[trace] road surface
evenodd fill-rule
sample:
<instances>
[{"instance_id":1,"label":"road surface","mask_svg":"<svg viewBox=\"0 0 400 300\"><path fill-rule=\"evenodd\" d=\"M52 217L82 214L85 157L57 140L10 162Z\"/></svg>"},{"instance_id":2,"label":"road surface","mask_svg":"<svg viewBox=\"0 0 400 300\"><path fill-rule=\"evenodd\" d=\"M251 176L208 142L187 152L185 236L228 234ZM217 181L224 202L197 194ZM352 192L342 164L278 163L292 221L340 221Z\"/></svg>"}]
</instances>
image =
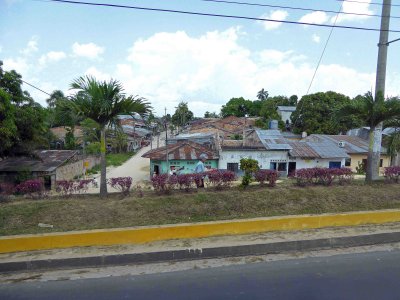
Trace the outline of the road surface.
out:
<instances>
[{"instance_id":1,"label":"road surface","mask_svg":"<svg viewBox=\"0 0 400 300\"><path fill-rule=\"evenodd\" d=\"M68 281L24 282L0 285L0 299L55 299L59 300L66 299L172 299L305 299L309 300L340 299L377 299L381 300L392 299L400 299L400 250L339 255L327 257L318 257L258 263L206 269L194 269L187 271L146 275L114 277Z\"/></svg>"}]
</instances>

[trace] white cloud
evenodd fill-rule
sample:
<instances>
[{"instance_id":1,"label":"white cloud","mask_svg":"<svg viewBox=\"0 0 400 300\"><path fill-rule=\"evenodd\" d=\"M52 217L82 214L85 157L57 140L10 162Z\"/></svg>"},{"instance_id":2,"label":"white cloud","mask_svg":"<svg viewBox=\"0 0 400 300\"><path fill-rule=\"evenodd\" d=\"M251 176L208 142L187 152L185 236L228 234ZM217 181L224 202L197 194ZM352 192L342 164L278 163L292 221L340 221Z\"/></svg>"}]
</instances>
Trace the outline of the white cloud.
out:
<instances>
[{"instance_id":1,"label":"white cloud","mask_svg":"<svg viewBox=\"0 0 400 300\"><path fill-rule=\"evenodd\" d=\"M6 59L3 61L4 67L5 70L9 71L14 70L19 73L22 74L26 73L29 70L30 66L25 58L19 57L15 58L10 58Z\"/></svg>"},{"instance_id":2,"label":"white cloud","mask_svg":"<svg viewBox=\"0 0 400 300\"><path fill-rule=\"evenodd\" d=\"M349 13L366 14L364 15L356 15L344 14L340 14L337 20L337 24L338 23L346 21L361 21L370 18L370 17L365 15L371 14L375 13L374 12L370 10L370 4L371 0L364 0L365 3L353 2L346 2L348 1L343 2L343 5L342 12ZM336 16L335 16L331 18L331 22L333 23L336 18Z\"/></svg>"},{"instance_id":3,"label":"white cloud","mask_svg":"<svg viewBox=\"0 0 400 300\"><path fill-rule=\"evenodd\" d=\"M35 36L33 36L27 44L26 48L25 48L19 52L24 56L28 56L38 51L38 44L37 39L39 39Z\"/></svg>"},{"instance_id":4,"label":"white cloud","mask_svg":"<svg viewBox=\"0 0 400 300\"><path fill-rule=\"evenodd\" d=\"M312 37L313 42L318 43L320 43L320 36L316 34L313 34Z\"/></svg>"},{"instance_id":5,"label":"white cloud","mask_svg":"<svg viewBox=\"0 0 400 300\"><path fill-rule=\"evenodd\" d=\"M87 76L92 76L96 78L97 79L102 81L111 79L111 76L108 74L100 71L95 67L93 66L86 70L87 71L83 74Z\"/></svg>"},{"instance_id":6,"label":"white cloud","mask_svg":"<svg viewBox=\"0 0 400 300\"><path fill-rule=\"evenodd\" d=\"M316 12L309 13L301 17L299 21L300 22L315 24L322 24L326 23L329 19L328 15L324 12L320 11L316 11Z\"/></svg>"},{"instance_id":7,"label":"white cloud","mask_svg":"<svg viewBox=\"0 0 400 300\"><path fill-rule=\"evenodd\" d=\"M56 62L66 58L66 54L64 52L60 51L51 51L46 54L42 55L39 59L39 64L41 65L45 65L49 62Z\"/></svg>"},{"instance_id":8,"label":"white cloud","mask_svg":"<svg viewBox=\"0 0 400 300\"><path fill-rule=\"evenodd\" d=\"M286 20L286 19L288 16L288 12L283 10L277 10L275 11L271 11L270 13L264 14L259 18L278 20L281 21ZM264 29L268 31L271 30L273 30L278 28L283 24L279 22L263 21L259 21L259 23L263 25Z\"/></svg>"},{"instance_id":9,"label":"white cloud","mask_svg":"<svg viewBox=\"0 0 400 300\"><path fill-rule=\"evenodd\" d=\"M104 48L99 46L94 43L80 44L76 42L72 45L72 50L74 55L91 59L98 59L100 55L104 52Z\"/></svg>"}]
</instances>

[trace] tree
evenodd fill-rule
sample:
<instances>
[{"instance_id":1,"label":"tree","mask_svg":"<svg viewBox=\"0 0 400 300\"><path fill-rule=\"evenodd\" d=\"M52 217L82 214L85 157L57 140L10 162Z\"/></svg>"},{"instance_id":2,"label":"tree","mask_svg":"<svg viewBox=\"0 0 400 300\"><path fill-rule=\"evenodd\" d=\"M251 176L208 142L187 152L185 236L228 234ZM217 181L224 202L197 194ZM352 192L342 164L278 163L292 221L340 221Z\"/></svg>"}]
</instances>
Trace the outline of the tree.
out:
<instances>
[{"instance_id":1,"label":"tree","mask_svg":"<svg viewBox=\"0 0 400 300\"><path fill-rule=\"evenodd\" d=\"M10 95L0 88L0 142L1 140L0 147L0 157L4 156L8 149L12 147L14 143L14 138L17 133L17 128L15 122L15 113L14 108L10 100Z\"/></svg>"},{"instance_id":2,"label":"tree","mask_svg":"<svg viewBox=\"0 0 400 300\"><path fill-rule=\"evenodd\" d=\"M211 112L211 113L208 111L206 111L204 115L204 118L219 118L218 114L215 112Z\"/></svg>"},{"instance_id":3,"label":"tree","mask_svg":"<svg viewBox=\"0 0 400 300\"><path fill-rule=\"evenodd\" d=\"M350 129L360 125L360 120L357 116L353 115L342 116L340 123L337 117L337 112L342 108L350 104L351 102L350 98L345 95L330 91L324 93L322 92L303 96L297 106L291 117L294 132L297 133L306 132L310 134L336 134L343 133Z\"/></svg>"},{"instance_id":4,"label":"tree","mask_svg":"<svg viewBox=\"0 0 400 300\"><path fill-rule=\"evenodd\" d=\"M242 186L245 187L249 185L252 179L253 174L257 171L259 170L258 161L254 159L248 158L242 158L240 161L240 169L244 171L245 173L242 178Z\"/></svg>"},{"instance_id":5,"label":"tree","mask_svg":"<svg viewBox=\"0 0 400 300\"><path fill-rule=\"evenodd\" d=\"M221 113L220 115L224 118L229 116L244 117L245 117L245 115L250 113L252 109L252 101L244 99L245 98L242 97L238 98L231 98L226 104L222 106Z\"/></svg>"},{"instance_id":6,"label":"tree","mask_svg":"<svg viewBox=\"0 0 400 300\"><path fill-rule=\"evenodd\" d=\"M262 88L257 94L257 98L261 101L267 100L267 99L269 95L268 91L264 90L264 88Z\"/></svg>"},{"instance_id":7,"label":"tree","mask_svg":"<svg viewBox=\"0 0 400 300\"><path fill-rule=\"evenodd\" d=\"M45 100L50 108L54 108L55 107L58 100L61 99L65 98L64 93L60 90L54 90L51 94L49 98Z\"/></svg>"},{"instance_id":8,"label":"tree","mask_svg":"<svg viewBox=\"0 0 400 300\"><path fill-rule=\"evenodd\" d=\"M371 92L367 92L364 96L358 96L350 103L342 108L339 112L337 116L341 118L348 117L355 117L363 121L363 125L370 127L369 138L369 144L367 164L366 175L366 181L371 182L379 174L373 174L379 170L375 168L372 162L372 158L376 148L381 146L379 145L374 145L374 133L377 126L382 122L389 122L400 117L400 100L397 98L392 98L385 101L383 94L379 91L375 100Z\"/></svg>"},{"instance_id":9,"label":"tree","mask_svg":"<svg viewBox=\"0 0 400 300\"><path fill-rule=\"evenodd\" d=\"M176 108L174 115L172 117L172 123L177 126L180 127L182 127L186 125L188 121L192 120L194 116L193 114L194 113L189 110L187 102L180 102Z\"/></svg>"},{"instance_id":10,"label":"tree","mask_svg":"<svg viewBox=\"0 0 400 300\"><path fill-rule=\"evenodd\" d=\"M62 105L65 109L69 109L74 115L79 116L83 119L89 118L99 124L101 133L101 167L100 196L103 198L107 196L106 169L106 162L105 158L106 148L106 127L110 125L118 126L118 120L117 116L120 114L128 114L132 115L135 113L146 114L150 111L150 107L144 98L130 96L125 97L121 83L115 80L105 81L101 82L90 76L76 78L71 84L71 89L75 90L75 94L67 99L61 101Z\"/></svg>"}]
</instances>

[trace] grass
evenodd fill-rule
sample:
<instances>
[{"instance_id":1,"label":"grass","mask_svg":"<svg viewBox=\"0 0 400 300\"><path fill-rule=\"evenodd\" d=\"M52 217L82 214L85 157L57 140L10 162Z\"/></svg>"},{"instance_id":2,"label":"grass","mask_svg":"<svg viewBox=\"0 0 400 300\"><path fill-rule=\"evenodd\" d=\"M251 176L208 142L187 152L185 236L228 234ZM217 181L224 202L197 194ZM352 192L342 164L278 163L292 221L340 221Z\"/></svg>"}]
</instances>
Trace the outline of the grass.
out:
<instances>
[{"instance_id":1,"label":"grass","mask_svg":"<svg viewBox=\"0 0 400 300\"><path fill-rule=\"evenodd\" d=\"M132 196L122 199L120 194L112 194L104 201L93 195L83 195L72 198L54 198L42 200L36 200L18 199L11 202L0 204L0 235L6 235L47 232L122 227L165 224L260 217L283 215L346 212L364 210L387 209L400 208L400 184L392 184L378 183L371 185L366 185L360 181L348 186L338 186L324 187L320 186L301 188L288 184L280 185L274 188L264 188L257 186L250 186L245 191L235 187L228 190L220 191L207 190L189 193L177 191L170 195L157 196L154 192L146 191L144 198L137 198L134 191ZM55 228L39 228L38 223L52 224Z\"/></svg>"},{"instance_id":2,"label":"grass","mask_svg":"<svg viewBox=\"0 0 400 300\"><path fill-rule=\"evenodd\" d=\"M121 165L129 159L136 154L133 152L129 152L125 153L111 153L106 155L106 163L107 167L111 166L115 166L116 167ZM100 172L102 170L101 169L100 165L97 165L87 171L88 175L92 174L96 174Z\"/></svg>"}]
</instances>

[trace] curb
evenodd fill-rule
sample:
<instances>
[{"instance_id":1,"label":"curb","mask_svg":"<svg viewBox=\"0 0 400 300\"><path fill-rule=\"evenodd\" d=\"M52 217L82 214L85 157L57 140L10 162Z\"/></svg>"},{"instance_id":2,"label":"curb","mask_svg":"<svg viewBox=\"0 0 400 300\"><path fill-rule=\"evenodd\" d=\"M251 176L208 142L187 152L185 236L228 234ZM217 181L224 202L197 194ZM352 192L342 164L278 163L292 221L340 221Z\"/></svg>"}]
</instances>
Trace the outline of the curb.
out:
<instances>
[{"instance_id":1,"label":"curb","mask_svg":"<svg viewBox=\"0 0 400 300\"><path fill-rule=\"evenodd\" d=\"M100 246L130 244L141 244L156 241L178 239L190 239L226 235L237 235L276 231L295 231L328 227L335 227L354 226L366 224L379 224L400 222L400 210L383 210L379 211L356 212L337 214L305 215L284 216L263 218L235 220L156 226L148 226L128 228L62 232L45 234L10 236L0 237L0 253L77 247L92 246Z\"/></svg>"},{"instance_id":2,"label":"curb","mask_svg":"<svg viewBox=\"0 0 400 300\"><path fill-rule=\"evenodd\" d=\"M60 259L38 260L33 261L0 263L0 272L36 271L41 270L68 269L76 268L101 267L123 265L168 262L190 260L207 259L240 256L259 255L273 254L285 252L319 250L337 248L343 248L400 242L400 232L385 233L323 239L305 240L247 245L210 248L188 249L154 252L129 254L111 255Z\"/></svg>"}]
</instances>

